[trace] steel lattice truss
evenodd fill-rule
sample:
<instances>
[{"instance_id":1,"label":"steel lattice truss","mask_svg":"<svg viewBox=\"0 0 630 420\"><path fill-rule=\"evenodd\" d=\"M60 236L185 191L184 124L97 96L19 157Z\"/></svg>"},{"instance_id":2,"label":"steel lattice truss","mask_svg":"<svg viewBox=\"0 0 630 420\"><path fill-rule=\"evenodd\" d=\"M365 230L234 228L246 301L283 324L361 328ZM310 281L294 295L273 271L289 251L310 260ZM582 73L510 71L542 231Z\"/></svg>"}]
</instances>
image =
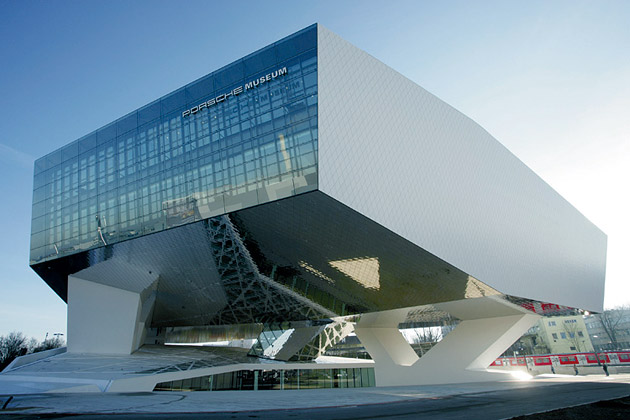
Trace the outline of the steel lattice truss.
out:
<instances>
[{"instance_id":1,"label":"steel lattice truss","mask_svg":"<svg viewBox=\"0 0 630 420\"><path fill-rule=\"evenodd\" d=\"M335 345L348 335L350 333L354 331L354 324L343 322L334 322L329 324L314 338L299 351L295 355L290 358L290 361L308 361L313 360L320 356L329 348Z\"/></svg>"},{"instance_id":2,"label":"steel lattice truss","mask_svg":"<svg viewBox=\"0 0 630 420\"><path fill-rule=\"evenodd\" d=\"M265 323L280 322L284 320L302 320L327 318L337 316L332 312L265 276L261 274L242 242L239 234L227 215L210 219L205 222L211 245L213 257L228 301L228 306L221 310L210 323L217 325L252 323Z\"/></svg>"}]
</instances>

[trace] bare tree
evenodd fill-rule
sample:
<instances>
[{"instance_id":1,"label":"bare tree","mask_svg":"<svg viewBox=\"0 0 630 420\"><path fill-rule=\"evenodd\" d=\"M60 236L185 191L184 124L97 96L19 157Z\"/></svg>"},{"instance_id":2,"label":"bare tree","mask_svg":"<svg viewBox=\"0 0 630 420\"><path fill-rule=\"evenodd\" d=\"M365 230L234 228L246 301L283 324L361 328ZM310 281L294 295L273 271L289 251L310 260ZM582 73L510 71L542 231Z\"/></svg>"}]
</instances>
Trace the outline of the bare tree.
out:
<instances>
[{"instance_id":1,"label":"bare tree","mask_svg":"<svg viewBox=\"0 0 630 420\"><path fill-rule=\"evenodd\" d=\"M414 331L416 335L418 343L436 343L443 338L442 331L440 327L426 327L424 328L416 328Z\"/></svg>"},{"instance_id":2,"label":"bare tree","mask_svg":"<svg viewBox=\"0 0 630 420\"><path fill-rule=\"evenodd\" d=\"M64 340L57 336L54 337L49 339L45 339L42 343L38 343L31 351L33 353L49 350L61 347L64 345Z\"/></svg>"},{"instance_id":3,"label":"bare tree","mask_svg":"<svg viewBox=\"0 0 630 420\"><path fill-rule=\"evenodd\" d=\"M602 327L606 333L614 349L619 349L618 338L620 326L625 316L630 312L630 308L627 304L623 306L620 306L613 309L607 310L597 315L597 316Z\"/></svg>"},{"instance_id":4,"label":"bare tree","mask_svg":"<svg viewBox=\"0 0 630 420\"><path fill-rule=\"evenodd\" d=\"M12 360L27 353L28 350L26 337L20 332L12 332L5 336L0 336L0 370L4 369Z\"/></svg>"},{"instance_id":5,"label":"bare tree","mask_svg":"<svg viewBox=\"0 0 630 420\"><path fill-rule=\"evenodd\" d=\"M562 322L563 329L567 335L567 338L573 346L577 352L581 352L586 350L584 347L584 340L585 342L584 336L580 337L578 333L581 331L577 322L567 322L570 321L575 321L573 320L564 320L563 324Z\"/></svg>"},{"instance_id":6,"label":"bare tree","mask_svg":"<svg viewBox=\"0 0 630 420\"><path fill-rule=\"evenodd\" d=\"M35 353L61 347L65 344L63 339L58 335L40 342L34 338L29 339L20 332L13 332L5 336L0 336L0 372L13 361L17 357L30 353Z\"/></svg>"},{"instance_id":7,"label":"bare tree","mask_svg":"<svg viewBox=\"0 0 630 420\"><path fill-rule=\"evenodd\" d=\"M420 358L427 352L445 336L442 330L443 327L437 326L431 326L429 327L415 328L413 331L414 334L410 337L412 340L412 346Z\"/></svg>"}]
</instances>

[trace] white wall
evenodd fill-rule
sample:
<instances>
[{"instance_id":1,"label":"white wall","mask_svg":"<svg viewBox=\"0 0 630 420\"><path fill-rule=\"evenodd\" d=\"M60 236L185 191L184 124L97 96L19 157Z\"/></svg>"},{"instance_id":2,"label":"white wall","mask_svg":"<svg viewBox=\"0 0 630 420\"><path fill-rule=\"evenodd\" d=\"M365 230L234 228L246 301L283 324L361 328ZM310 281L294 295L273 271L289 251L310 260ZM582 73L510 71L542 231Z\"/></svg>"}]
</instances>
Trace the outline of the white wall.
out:
<instances>
[{"instance_id":1,"label":"white wall","mask_svg":"<svg viewBox=\"0 0 630 420\"><path fill-rule=\"evenodd\" d=\"M606 250L606 236L526 166L477 124L406 78L319 25L318 36L319 189L329 195L503 293L596 311L602 310L603 302Z\"/></svg>"},{"instance_id":2,"label":"white wall","mask_svg":"<svg viewBox=\"0 0 630 420\"><path fill-rule=\"evenodd\" d=\"M137 348L142 331L138 331L138 322L140 318L142 308L140 294L69 276L68 281L68 353L116 354L129 354Z\"/></svg>"}]
</instances>

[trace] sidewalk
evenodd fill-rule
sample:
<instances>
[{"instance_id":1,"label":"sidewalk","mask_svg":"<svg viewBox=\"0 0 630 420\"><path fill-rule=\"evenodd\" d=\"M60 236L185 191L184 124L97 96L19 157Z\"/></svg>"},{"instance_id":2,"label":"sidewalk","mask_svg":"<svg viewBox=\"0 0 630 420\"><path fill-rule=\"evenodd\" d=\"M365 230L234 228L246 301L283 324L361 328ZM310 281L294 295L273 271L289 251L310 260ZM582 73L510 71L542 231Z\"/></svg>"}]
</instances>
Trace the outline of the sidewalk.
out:
<instances>
[{"instance_id":1,"label":"sidewalk","mask_svg":"<svg viewBox=\"0 0 630 420\"><path fill-rule=\"evenodd\" d=\"M0 414L87 413L168 413L239 412L257 410L277 410L290 409L355 406L441 398L452 396L481 394L527 388L537 388L560 384L591 383L612 384L628 384L627 395L630 395L630 374L607 376L601 375L577 376L553 375L542 375L528 381L512 380L508 381L432 386L420 386L369 388L271 391L169 392L162 392L127 394L105 393L83 394L42 394L16 395L9 401L4 410L1 409L10 396L0 396L0 409ZM621 388L625 393L625 387L617 388L617 394Z\"/></svg>"}]
</instances>

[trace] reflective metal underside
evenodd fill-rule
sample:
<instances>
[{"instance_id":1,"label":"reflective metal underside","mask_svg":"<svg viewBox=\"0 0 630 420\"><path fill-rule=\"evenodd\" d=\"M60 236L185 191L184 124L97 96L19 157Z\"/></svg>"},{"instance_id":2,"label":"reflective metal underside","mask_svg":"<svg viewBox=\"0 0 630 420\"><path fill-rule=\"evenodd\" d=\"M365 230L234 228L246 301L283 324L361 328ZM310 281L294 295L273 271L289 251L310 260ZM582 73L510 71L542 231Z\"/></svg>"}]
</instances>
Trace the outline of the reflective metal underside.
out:
<instances>
[{"instance_id":1,"label":"reflective metal underside","mask_svg":"<svg viewBox=\"0 0 630 420\"><path fill-rule=\"evenodd\" d=\"M147 274L157 278L157 296L152 322L152 327L237 324L329 319L334 317L500 294L492 288L319 191L315 191L160 232L33 266L34 270L65 300L67 293L67 276L72 274L83 279L138 292Z\"/></svg>"}]
</instances>

